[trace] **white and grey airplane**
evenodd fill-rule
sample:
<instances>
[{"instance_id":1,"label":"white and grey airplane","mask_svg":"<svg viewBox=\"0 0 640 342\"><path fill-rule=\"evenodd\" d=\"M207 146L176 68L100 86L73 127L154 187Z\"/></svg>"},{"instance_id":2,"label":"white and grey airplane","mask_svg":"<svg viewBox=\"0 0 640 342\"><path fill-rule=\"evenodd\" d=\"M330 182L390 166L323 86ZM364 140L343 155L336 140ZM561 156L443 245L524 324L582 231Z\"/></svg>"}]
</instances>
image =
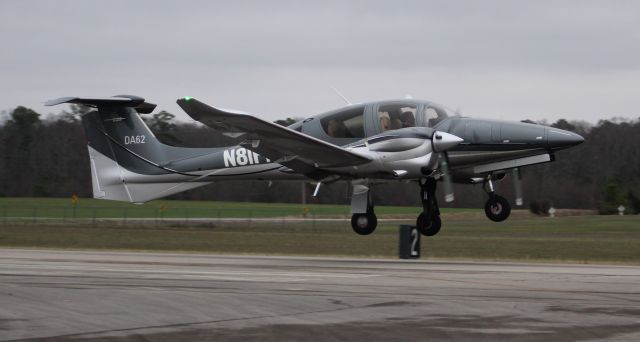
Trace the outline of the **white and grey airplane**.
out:
<instances>
[{"instance_id":1,"label":"white and grey airplane","mask_svg":"<svg viewBox=\"0 0 640 342\"><path fill-rule=\"evenodd\" d=\"M486 216L493 221L503 221L510 215L511 206L505 198L496 194L493 182L503 178L508 170L553 161L555 151L579 144L585 139L575 133L534 124L468 118L450 115L445 108L433 102L408 99L361 103L313 116L285 127L242 112L211 107L191 97L179 98L176 103L192 118L237 141L236 146L205 148L177 147L161 144L139 116L151 113L156 106L137 96L121 95L107 98L66 97L46 102L48 106L66 103L83 104L97 109L82 116L91 166L93 193L95 198L141 203L216 182L227 180L308 180L317 183L315 195L322 184L338 181L349 181L352 185L351 208L353 230L362 235L371 234L378 225L371 196L372 186L381 182L412 181L419 185L423 211L418 217L416 224L421 234L434 236L441 228L440 212L435 194L437 180L443 180L446 201L454 200L451 183L482 183L488 197L485 207ZM515 202L522 202L519 193Z\"/></svg>"}]
</instances>

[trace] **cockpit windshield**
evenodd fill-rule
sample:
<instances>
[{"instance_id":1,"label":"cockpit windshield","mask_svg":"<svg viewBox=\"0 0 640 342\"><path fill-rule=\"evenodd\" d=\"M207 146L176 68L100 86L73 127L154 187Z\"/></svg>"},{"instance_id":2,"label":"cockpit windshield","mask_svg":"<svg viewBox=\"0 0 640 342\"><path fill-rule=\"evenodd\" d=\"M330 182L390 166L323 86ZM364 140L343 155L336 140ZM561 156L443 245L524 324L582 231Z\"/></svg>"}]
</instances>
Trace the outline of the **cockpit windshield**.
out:
<instances>
[{"instance_id":1,"label":"cockpit windshield","mask_svg":"<svg viewBox=\"0 0 640 342\"><path fill-rule=\"evenodd\" d=\"M448 110L444 107L440 105L433 103L427 103L424 108L421 114L423 116L422 119L423 124L428 127L432 127L434 126L451 115L448 114Z\"/></svg>"},{"instance_id":2,"label":"cockpit windshield","mask_svg":"<svg viewBox=\"0 0 640 342\"><path fill-rule=\"evenodd\" d=\"M415 104L401 103L394 103L390 104L381 105L378 110L378 118L381 131L393 130L403 128L416 126L416 116L417 108Z\"/></svg>"},{"instance_id":3,"label":"cockpit windshield","mask_svg":"<svg viewBox=\"0 0 640 342\"><path fill-rule=\"evenodd\" d=\"M376 118L378 122L379 131L382 132L409 127L421 126L432 127L440 122L450 116L449 111L443 106L430 102L424 102L422 106L413 102L394 102L382 104L378 107Z\"/></svg>"}]
</instances>

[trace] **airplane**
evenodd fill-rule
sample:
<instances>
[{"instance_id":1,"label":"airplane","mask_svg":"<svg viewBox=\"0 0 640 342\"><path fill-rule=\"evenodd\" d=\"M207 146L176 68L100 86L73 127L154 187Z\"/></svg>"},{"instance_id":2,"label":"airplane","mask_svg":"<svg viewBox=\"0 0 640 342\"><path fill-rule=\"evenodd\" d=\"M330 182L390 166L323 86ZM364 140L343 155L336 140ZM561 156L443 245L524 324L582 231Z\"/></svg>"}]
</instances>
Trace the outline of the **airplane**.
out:
<instances>
[{"instance_id":1,"label":"airplane","mask_svg":"<svg viewBox=\"0 0 640 342\"><path fill-rule=\"evenodd\" d=\"M97 109L82 116L90 162L94 198L142 203L219 181L232 180L305 180L317 183L313 196L318 194L321 185L338 181L351 182L351 224L354 231L362 235L372 234L378 224L371 193L376 184L397 181L412 181L418 185L423 209L416 221L416 226L422 235L432 236L438 233L442 225L436 191L438 180L443 183L446 202L454 200L452 183L481 184L488 197L484 207L487 218L497 222L504 221L510 215L511 206L508 200L496 193L494 181L503 179L509 170L514 170L514 184L519 185L519 171L521 167L555 161L555 151L578 145L585 140L579 135L565 130L528 123L469 118L453 114L445 107L433 102L405 99L350 104L345 107L306 118L286 127L259 118L241 111L213 107L188 96L177 99L177 103L191 118L238 142L233 146L204 148L175 147L160 143L139 115L151 114L157 106L138 96L120 95L106 98L66 97L45 102L47 106L71 103L86 105ZM517 205L522 203L521 191L516 187Z\"/></svg>"}]
</instances>

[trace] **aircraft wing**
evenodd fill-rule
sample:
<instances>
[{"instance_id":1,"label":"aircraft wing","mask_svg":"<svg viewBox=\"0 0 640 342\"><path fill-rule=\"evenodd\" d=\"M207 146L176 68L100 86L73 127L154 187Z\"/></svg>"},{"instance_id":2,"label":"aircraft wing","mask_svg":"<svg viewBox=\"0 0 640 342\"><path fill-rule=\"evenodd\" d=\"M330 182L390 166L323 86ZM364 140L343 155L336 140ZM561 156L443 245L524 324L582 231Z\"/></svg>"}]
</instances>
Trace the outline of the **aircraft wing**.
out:
<instances>
[{"instance_id":1,"label":"aircraft wing","mask_svg":"<svg viewBox=\"0 0 640 342\"><path fill-rule=\"evenodd\" d=\"M334 167L353 166L363 164L372 160L369 158L277 124L266 121L246 113L216 108L207 105L193 98L185 97L177 100L177 104L192 118L228 136L242 140L240 145L261 155L275 162L286 166L298 172L309 175L320 169Z\"/></svg>"}]
</instances>

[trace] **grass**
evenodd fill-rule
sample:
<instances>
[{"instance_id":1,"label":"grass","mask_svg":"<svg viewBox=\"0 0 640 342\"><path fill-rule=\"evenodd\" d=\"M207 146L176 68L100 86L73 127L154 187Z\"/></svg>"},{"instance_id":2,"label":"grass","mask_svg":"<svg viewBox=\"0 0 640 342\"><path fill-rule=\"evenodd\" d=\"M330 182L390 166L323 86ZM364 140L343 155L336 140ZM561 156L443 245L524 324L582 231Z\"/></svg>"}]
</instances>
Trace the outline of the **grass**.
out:
<instances>
[{"instance_id":1,"label":"grass","mask_svg":"<svg viewBox=\"0 0 640 342\"><path fill-rule=\"evenodd\" d=\"M396 258L398 245L397 228L402 221L382 222L376 232L368 236L359 236L352 232L347 222L327 222L323 221L289 222L215 223L189 223L172 226L146 226L142 223L121 225L117 223L101 221L95 226L85 223L63 224L57 225L27 222L0 222L0 247L34 247L80 249L105 249L181 251L242 254L305 255L327 255ZM493 223L484 218L452 215L443 222L443 228L437 236L421 240L423 257L483 260L509 260L555 262L640 264L640 216L588 216L547 218L537 217L515 217L501 223Z\"/></svg>"},{"instance_id":2,"label":"grass","mask_svg":"<svg viewBox=\"0 0 640 342\"><path fill-rule=\"evenodd\" d=\"M81 198L75 206L70 199L60 198L0 198L0 218L10 217L35 218L157 218L223 218L300 216L304 213L302 204L272 203L228 202L200 201L158 200L139 205L123 202L89 199ZM349 214L349 205L335 205L309 204L307 216L343 216ZM421 209L414 207L388 206L378 206L375 211L379 215L417 215ZM478 209L443 209L443 213L465 212Z\"/></svg>"}]
</instances>

